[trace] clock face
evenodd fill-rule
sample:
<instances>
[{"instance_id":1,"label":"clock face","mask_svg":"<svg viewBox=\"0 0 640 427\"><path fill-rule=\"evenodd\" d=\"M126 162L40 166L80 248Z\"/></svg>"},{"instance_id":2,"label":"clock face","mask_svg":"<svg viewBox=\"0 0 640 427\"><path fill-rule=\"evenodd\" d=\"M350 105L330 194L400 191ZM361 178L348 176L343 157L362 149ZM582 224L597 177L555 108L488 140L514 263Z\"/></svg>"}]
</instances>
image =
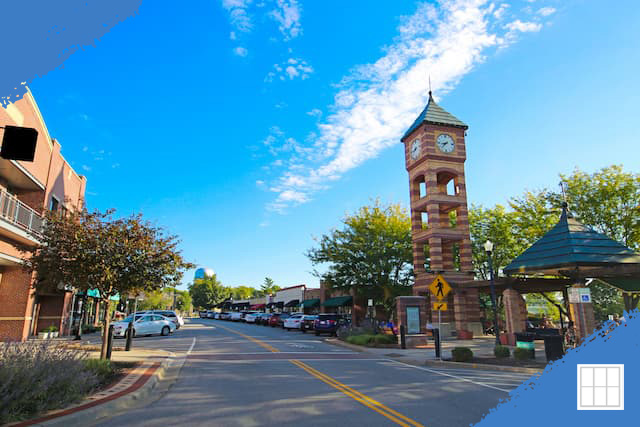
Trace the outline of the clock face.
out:
<instances>
[{"instance_id":1,"label":"clock face","mask_svg":"<svg viewBox=\"0 0 640 427\"><path fill-rule=\"evenodd\" d=\"M449 153L453 152L455 147L455 143L453 139L450 135L446 134L440 134L437 138L436 143L440 151L441 151L445 153Z\"/></svg>"},{"instance_id":2,"label":"clock face","mask_svg":"<svg viewBox=\"0 0 640 427\"><path fill-rule=\"evenodd\" d=\"M418 139L414 140L411 146L411 152L410 150L411 157L413 160L417 159L420 154L421 148L420 141L421 140Z\"/></svg>"}]
</instances>

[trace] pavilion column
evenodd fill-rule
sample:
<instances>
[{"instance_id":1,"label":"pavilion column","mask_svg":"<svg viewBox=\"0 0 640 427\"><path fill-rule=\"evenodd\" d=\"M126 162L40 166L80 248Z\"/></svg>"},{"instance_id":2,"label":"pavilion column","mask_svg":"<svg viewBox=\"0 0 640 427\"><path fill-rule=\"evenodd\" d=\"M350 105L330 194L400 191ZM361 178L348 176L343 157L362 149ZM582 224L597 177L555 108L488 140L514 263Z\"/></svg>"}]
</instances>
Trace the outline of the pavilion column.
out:
<instances>
[{"instance_id":1,"label":"pavilion column","mask_svg":"<svg viewBox=\"0 0 640 427\"><path fill-rule=\"evenodd\" d=\"M525 301L521 294L517 290L511 289L505 289L503 292L503 301L505 312L505 324L507 341L509 345L515 345L515 333L518 333L526 331L527 310Z\"/></svg>"},{"instance_id":2,"label":"pavilion column","mask_svg":"<svg viewBox=\"0 0 640 427\"><path fill-rule=\"evenodd\" d=\"M576 338L579 342L591 334L592 334L595 328L595 318L593 308L593 304L589 302L590 303L570 303L570 310L571 318L574 323ZM584 288L584 284L577 284L571 287L574 288Z\"/></svg>"}]
</instances>

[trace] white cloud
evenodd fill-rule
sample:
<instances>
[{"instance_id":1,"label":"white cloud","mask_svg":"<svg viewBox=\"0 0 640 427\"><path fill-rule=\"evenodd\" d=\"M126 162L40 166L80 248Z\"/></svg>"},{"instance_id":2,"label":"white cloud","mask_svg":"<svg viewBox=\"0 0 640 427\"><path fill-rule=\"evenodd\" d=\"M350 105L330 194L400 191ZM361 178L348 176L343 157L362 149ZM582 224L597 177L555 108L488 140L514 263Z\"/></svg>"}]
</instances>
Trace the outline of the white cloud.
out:
<instances>
[{"instance_id":1,"label":"white cloud","mask_svg":"<svg viewBox=\"0 0 640 427\"><path fill-rule=\"evenodd\" d=\"M232 26L238 31L243 32L249 32L253 27L252 21L250 16L248 10L253 0L222 0L222 6L228 12ZM233 32L230 35L231 39L235 39L237 33Z\"/></svg>"},{"instance_id":2,"label":"white cloud","mask_svg":"<svg viewBox=\"0 0 640 427\"><path fill-rule=\"evenodd\" d=\"M283 36L285 41L292 39L300 35L302 31L300 20L301 16L301 11L298 0L276 0L276 8L271 11L270 15L279 25L279 29Z\"/></svg>"},{"instance_id":3,"label":"white cloud","mask_svg":"<svg viewBox=\"0 0 640 427\"><path fill-rule=\"evenodd\" d=\"M273 70L266 75L265 82L272 82L276 80L284 81L289 80L293 80L298 78L304 80L308 78L314 71L312 67L305 61L299 58L289 58L289 59L279 64L274 64Z\"/></svg>"},{"instance_id":4,"label":"white cloud","mask_svg":"<svg viewBox=\"0 0 640 427\"><path fill-rule=\"evenodd\" d=\"M318 118L322 117L323 114L321 110L317 108L315 108L305 114L313 117Z\"/></svg>"},{"instance_id":5,"label":"white cloud","mask_svg":"<svg viewBox=\"0 0 640 427\"><path fill-rule=\"evenodd\" d=\"M248 55L248 51L246 48L239 46L234 49L234 53L239 56L241 57L245 57Z\"/></svg>"},{"instance_id":6,"label":"white cloud","mask_svg":"<svg viewBox=\"0 0 640 427\"><path fill-rule=\"evenodd\" d=\"M556 9L552 7L544 7L540 9L539 9L537 13L542 16L546 17L551 15L555 13L556 11Z\"/></svg>"},{"instance_id":7,"label":"white cloud","mask_svg":"<svg viewBox=\"0 0 640 427\"><path fill-rule=\"evenodd\" d=\"M428 80L429 75L436 98L441 97L456 87L459 81L485 59L488 54L513 42L517 33L539 31L541 24L516 20L506 25L499 25L495 13L495 5L484 0L441 1L437 8L431 3L422 2L413 15L402 18L397 37L376 62L356 67L354 72L344 78L334 99L333 105L327 109L332 112L320 122L314 138L298 145L304 152L282 150L287 137L274 135L269 145L272 153L275 141L279 141L276 152L279 157L288 156L283 164L285 168L269 189L276 194L274 201L267 205L268 210L283 212L289 207L308 202L314 192L327 188L328 184L390 147L400 143L400 138L422 109L426 102ZM282 72L287 67L280 65Z\"/></svg>"},{"instance_id":8,"label":"white cloud","mask_svg":"<svg viewBox=\"0 0 640 427\"><path fill-rule=\"evenodd\" d=\"M534 22L524 22L518 19L505 25L504 28L508 29L511 32L538 32L542 28L542 24Z\"/></svg>"},{"instance_id":9,"label":"white cloud","mask_svg":"<svg viewBox=\"0 0 640 427\"><path fill-rule=\"evenodd\" d=\"M87 165L83 165L81 166L84 171L91 171L91 168Z\"/></svg>"}]
</instances>

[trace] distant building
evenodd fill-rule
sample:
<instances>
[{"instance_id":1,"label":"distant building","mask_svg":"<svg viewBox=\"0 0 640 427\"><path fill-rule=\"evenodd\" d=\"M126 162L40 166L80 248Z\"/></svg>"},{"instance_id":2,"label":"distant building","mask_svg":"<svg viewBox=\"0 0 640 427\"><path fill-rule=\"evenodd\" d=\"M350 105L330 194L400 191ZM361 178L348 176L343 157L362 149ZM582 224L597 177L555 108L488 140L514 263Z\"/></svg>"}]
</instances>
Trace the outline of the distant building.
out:
<instances>
[{"instance_id":1,"label":"distant building","mask_svg":"<svg viewBox=\"0 0 640 427\"><path fill-rule=\"evenodd\" d=\"M22 269L23 259L16 245L35 246L38 242L30 232L38 232L42 227L44 210L74 210L80 208L84 198L86 178L76 173L61 154L61 147L57 140L51 138L33 96L28 91L21 100L0 109L0 127L8 125L34 128L39 132L34 161L28 162L0 159L0 340L23 340L50 326L55 326L63 334L70 334L73 292L62 285L49 292L37 292L33 287L33 277Z\"/></svg>"}]
</instances>

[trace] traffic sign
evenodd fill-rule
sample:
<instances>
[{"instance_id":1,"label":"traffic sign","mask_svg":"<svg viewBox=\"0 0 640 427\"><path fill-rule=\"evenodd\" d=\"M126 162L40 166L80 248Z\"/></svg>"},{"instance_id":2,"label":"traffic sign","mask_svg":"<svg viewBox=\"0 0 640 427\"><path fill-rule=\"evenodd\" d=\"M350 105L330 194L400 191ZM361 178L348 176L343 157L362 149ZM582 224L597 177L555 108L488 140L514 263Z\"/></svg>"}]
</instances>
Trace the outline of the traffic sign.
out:
<instances>
[{"instance_id":1,"label":"traffic sign","mask_svg":"<svg viewBox=\"0 0 640 427\"><path fill-rule=\"evenodd\" d=\"M446 302L434 302L433 301L432 306L433 311L447 311L448 307Z\"/></svg>"},{"instance_id":2,"label":"traffic sign","mask_svg":"<svg viewBox=\"0 0 640 427\"><path fill-rule=\"evenodd\" d=\"M589 288L568 288L569 303L590 303L592 302L590 290Z\"/></svg>"},{"instance_id":3,"label":"traffic sign","mask_svg":"<svg viewBox=\"0 0 640 427\"><path fill-rule=\"evenodd\" d=\"M444 299L450 292L452 290L450 286L442 276L439 273L429 287L430 290L433 296L440 300Z\"/></svg>"}]
</instances>

